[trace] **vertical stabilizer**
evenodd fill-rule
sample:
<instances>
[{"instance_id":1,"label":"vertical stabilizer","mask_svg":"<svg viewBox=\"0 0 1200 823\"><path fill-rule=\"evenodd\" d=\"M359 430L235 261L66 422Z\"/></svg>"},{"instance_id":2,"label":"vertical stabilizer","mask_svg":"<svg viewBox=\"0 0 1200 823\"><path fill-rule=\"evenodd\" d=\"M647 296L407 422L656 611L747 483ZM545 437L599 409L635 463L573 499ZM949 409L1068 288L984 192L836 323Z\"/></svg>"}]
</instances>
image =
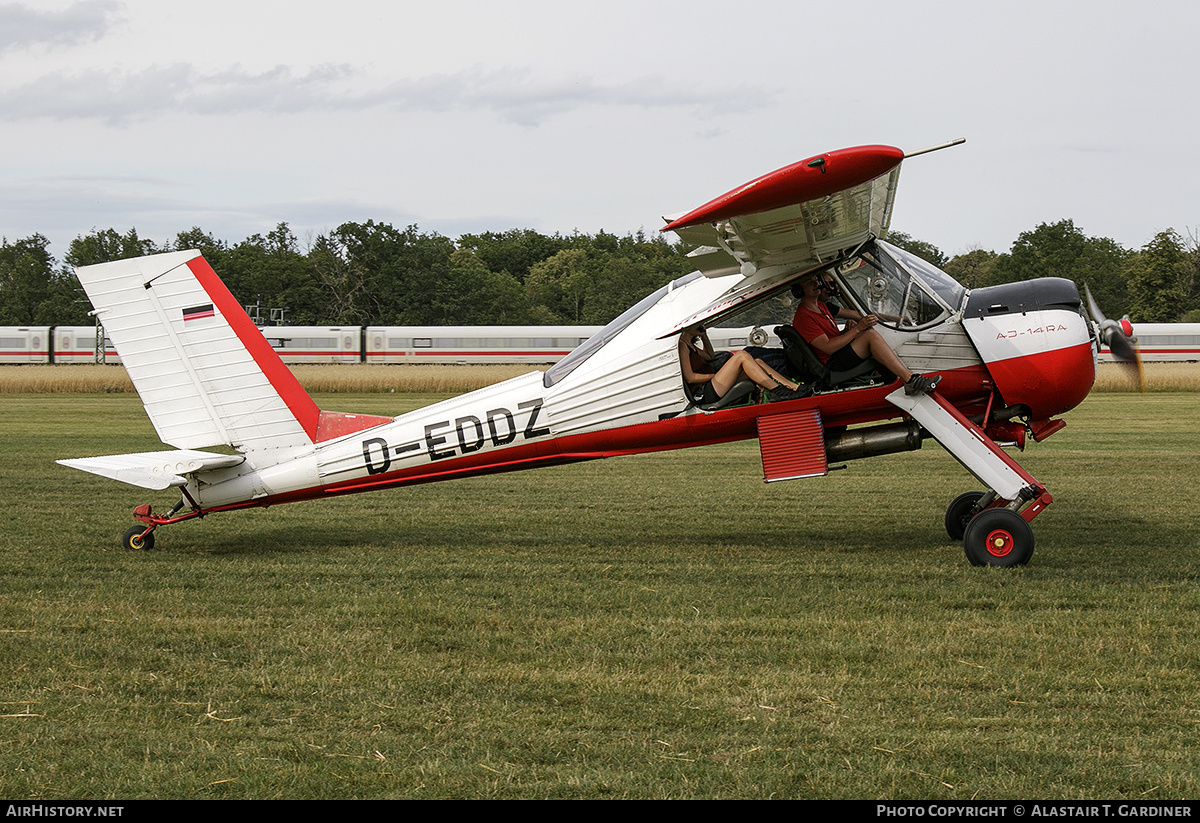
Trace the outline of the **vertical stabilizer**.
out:
<instances>
[{"instance_id":1,"label":"vertical stabilizer","mask_svg":"<svg viewBox=\"0 0 1200 823\"><path fill-rule=\"evenodd\" d=\"M245 451L262 452L310 445L315 441L321 412L199 252L194 250L143 257L77 268L77 275L124 364L161 440L180 449L193 449L224 444Z\"/></svg>"}]
</instances>

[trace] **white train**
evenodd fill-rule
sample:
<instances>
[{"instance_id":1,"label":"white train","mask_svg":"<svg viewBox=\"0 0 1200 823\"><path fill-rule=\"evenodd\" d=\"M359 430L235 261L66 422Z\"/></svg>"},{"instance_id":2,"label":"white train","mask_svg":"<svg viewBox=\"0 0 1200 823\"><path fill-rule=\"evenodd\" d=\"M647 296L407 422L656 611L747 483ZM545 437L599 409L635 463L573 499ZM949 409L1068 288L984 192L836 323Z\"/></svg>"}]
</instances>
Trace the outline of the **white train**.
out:
<instances>
[{"instance_id":1,"label":"white train","mask_svg":"<svg viewBox=\"0 0 1200 823\"><path fill-rule=\"evenodd\" d=\"M371 326L365 327L264 327L260 330L286 363L460 364L515 363L544 364L557 362L603 327L597 326ZM709 336L717 348L742 348L749 345L750 329L713 329Z\"/></svg>"},{"instance_id":2,"label":"white train","mask_svg":"<svg viewBox=\"0 0 1200 823\"><path fill-rule=\"evenodd\" d=\"M546 363L557 362L599 330L601 326L578 326L478 327L456 326L387 327L373 326L364 330L362 360L368 363Z\"/></svg>"},{"instance_id":3,"label":"white train","mask_svg":"<svg viewBox=\"0 0 1200 823\"><path fill-rule=\"evenodd\" d=\"M261 327L261 331L287 364L325 363L428 364L507 363L547 364L556 362L602 327L595 326L428 326L385 327L381 326L303 327ZM0 364L31 364L120 363L119 354L106 338L98 348L95 326L0 327ZM1200 324L1133 324L1143 361L1200 362ZM716 349L739 349L753 344L750 328L713 328L708 333ZM779 347L779 341L769 332L765 346ZM1102 362L1113 360L1106 348L1098 356Z\"/></svg>"},{"instance_id":4,"label":"white train","mask_svg":"<svg viewBox=\"0 0 1200 823\"><path fill-rule=\"evenodd\" d=\"M1133 330L1143 362L1200 362L1200 324L1188 323L1134 323ZM1102 362L1113 362L1112 353L1106 348L1102 348L1098 358Z\"/></svg>"},{"instance_id":5,"label":"white train","mask_svg":"<svg viewBox=\"0 0 1200 823\"><path fill-rule=\"evenodd\" d=\"M105 362L120 363L116 351L109 340L105 339L103 349L98 351L96 344L96 328L91 326L0 327L0 364L68 364Z\"/></svg>"}]
</instances>

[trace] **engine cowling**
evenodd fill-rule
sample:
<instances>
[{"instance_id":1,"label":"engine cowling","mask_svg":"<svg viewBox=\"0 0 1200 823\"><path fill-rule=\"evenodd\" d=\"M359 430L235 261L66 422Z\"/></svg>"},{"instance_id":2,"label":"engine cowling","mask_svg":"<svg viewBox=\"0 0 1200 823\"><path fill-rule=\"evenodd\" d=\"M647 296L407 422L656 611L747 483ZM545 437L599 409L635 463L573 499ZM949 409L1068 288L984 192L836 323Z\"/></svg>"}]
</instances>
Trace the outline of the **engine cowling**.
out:
<instances>
[{"instance_id":1,"label":"engine cowling","mask_svg":"<svg viewBox=\"0 0 1200 823\"><path fill-rule=\"evenodd\" d=\"M977 289L970 293L962 325L978 351L1006 405L1028 407L1032 421L1045 421L1078 405L1090 391L1096 375L1096 354L1077 288L1072 281L1060 278L1046 278Z\"/></svg>"}]
</instances>

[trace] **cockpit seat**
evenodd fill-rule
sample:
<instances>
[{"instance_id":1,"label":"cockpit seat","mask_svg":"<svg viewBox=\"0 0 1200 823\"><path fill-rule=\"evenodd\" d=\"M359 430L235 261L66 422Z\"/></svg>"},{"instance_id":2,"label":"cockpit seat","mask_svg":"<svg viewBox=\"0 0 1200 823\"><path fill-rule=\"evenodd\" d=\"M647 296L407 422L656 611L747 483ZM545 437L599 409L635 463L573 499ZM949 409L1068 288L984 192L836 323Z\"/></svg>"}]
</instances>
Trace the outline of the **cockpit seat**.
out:
<instances>
[{"instance_id":1,"label":"cockpit seat","mask_svg":"<svg viewBox=\"0 0 1200 823\"><path fill-rule=\"evenodd\" d=\"M707 411L715 411L730 407L739 403L758 388L754 382L746 377L737 382L720 398L716 402L709 404L696 404L697 408Z\"/></svg>"},{"instance_id":2,"label":"cockpit seat","mask_svg":"<svg viewBox=\"0 0 1200 823\"><path fill-rule=\"evenodd\" d=\"M810 346L791 325L783 325L775 328L776 336L782 341L792 377L812 384L819 390L827 390L860 378L872 375L877 372L888 382L896 378L871 357L852 369L844 371L833 371L818 358Z\"/></svg>"}]
</instances>

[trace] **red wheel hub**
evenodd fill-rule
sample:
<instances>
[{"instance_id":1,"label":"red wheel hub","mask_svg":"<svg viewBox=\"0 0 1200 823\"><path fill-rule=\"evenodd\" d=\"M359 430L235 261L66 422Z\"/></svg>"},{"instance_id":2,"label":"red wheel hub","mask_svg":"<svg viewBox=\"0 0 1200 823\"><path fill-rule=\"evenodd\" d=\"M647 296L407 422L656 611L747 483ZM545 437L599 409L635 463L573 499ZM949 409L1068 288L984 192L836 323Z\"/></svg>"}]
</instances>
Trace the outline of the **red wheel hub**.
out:
<instances>
[{"instance_id":1,"label":"red wheel hub","mask_svg":"<svg viewBox=\"0 0 1200 823\"><path fill-rule=\"evenodd\" d=\"M985 544L988 553L996 557L1003 557L1009 554L1013 550L1014 544L1014 539L1011 533L1005 529L994 529L987 536Z\"/></svg>"}]
</instances>

